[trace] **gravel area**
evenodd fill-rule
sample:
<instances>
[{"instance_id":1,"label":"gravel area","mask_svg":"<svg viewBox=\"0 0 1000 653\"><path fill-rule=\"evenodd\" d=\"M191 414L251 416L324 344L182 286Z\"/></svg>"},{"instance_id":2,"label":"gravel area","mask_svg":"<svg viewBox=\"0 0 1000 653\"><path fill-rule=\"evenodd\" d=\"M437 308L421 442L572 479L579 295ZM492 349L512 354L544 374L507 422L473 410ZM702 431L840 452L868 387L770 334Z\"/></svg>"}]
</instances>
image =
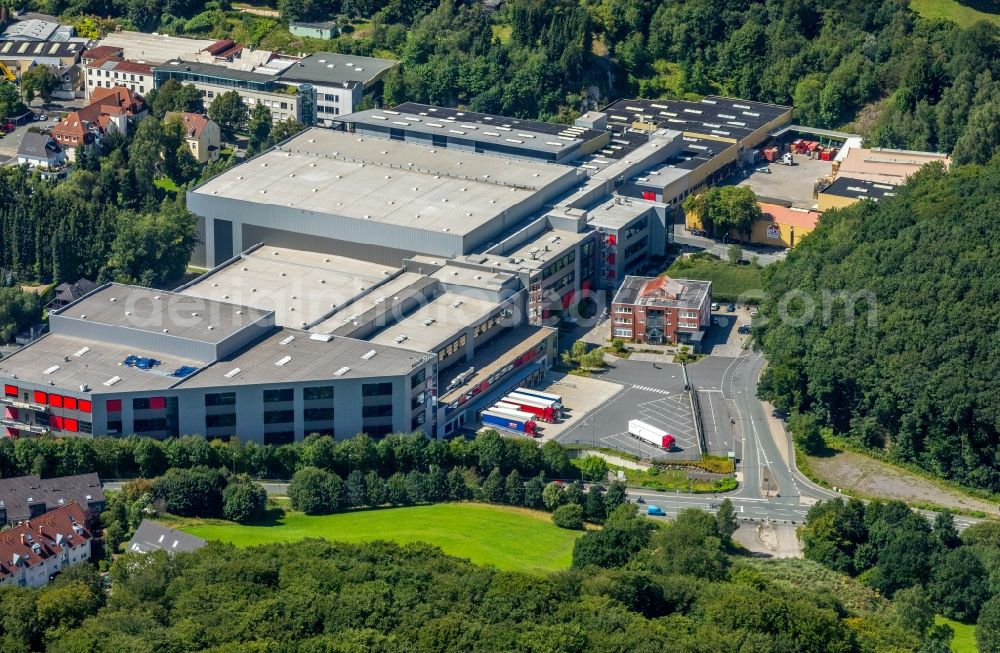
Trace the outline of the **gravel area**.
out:
<instances>
[{"instance_id":1,"label":"gravel area","mask_svg":"<svg viewBox=\"0 0 1000 653\"><path fill-rule=\"evenodd\" d=\"M931 503L951 508L982 511L996 516L998 507L991 502L966 496L938 485L920 477L867 456L847 451L841 451L829 457L809 457L809 463L814 473L834 486L849 489L869 496Z\"/></svg>"}]
</instances>

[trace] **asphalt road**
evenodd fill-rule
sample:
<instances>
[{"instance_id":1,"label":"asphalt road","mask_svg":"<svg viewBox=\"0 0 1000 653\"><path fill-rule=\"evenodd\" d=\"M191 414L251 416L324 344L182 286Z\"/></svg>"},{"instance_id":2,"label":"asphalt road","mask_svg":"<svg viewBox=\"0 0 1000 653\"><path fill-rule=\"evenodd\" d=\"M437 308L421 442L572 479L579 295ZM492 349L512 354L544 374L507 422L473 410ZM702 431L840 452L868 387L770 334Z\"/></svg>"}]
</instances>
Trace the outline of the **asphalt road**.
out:
<instances>
[{"instance_id":1,"label":"asphalt road","mask_svg":"<svg viewBox=\"0 0 1000 653\"><path fill-rule=\"evenodd\" d=\"M766 362L760 353L744 352L738 357L709 357L687 368L692 386L702 392L720 393L736 420L731 430L738 454L737 472L742 478L740 487L733 492L716 495L675 492L658 492L641 488L629 488L628 493L633 500L643 499L645 505L654 504L671 516L689 507L713 511L724 498L731 499L741 520L768 520L791 523L802 523L810 507L819 501L848 497L814 484L795 468L793 459L790 466L785 464L778 447L778 437L787 440L787 433L772 433L765 406L757 399L756 386ZM561 441L588 440L592 429L602 441L616 434L604 426L608 418L600 419L599 411L607 407L612 414L618 410L611 407L623 396L619 394L581 422L584 433L567 432L568 437L560 437ZM649 392L648 387L674 387L661 377L656 383L653 366L636 366L636 372L650 374L649 383L638 388L633 385L623 392L649 393L654 402L658 394ZM264 488L271 495L286 495L288 484L284 482L262 481ZM963 516L955 516L956 527L963 529L981 520ZM119 490L123 483L111 481L103 483L105 490ZM934 512L921 510L931 520ZM624 376L625 370L619 369L617 376ZM615 416L612 421L616 424L622 419Z\"/></svg>"}]
</instances>

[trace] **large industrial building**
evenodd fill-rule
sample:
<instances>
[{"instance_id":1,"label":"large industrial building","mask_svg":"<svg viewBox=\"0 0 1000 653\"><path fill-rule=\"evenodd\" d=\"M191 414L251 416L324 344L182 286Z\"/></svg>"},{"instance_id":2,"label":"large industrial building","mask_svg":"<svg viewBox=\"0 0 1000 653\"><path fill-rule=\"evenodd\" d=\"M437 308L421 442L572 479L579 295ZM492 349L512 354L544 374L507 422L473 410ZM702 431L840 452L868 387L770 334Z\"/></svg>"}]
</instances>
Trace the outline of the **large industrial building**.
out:
<instances>
[{"instance_id":1,"label":"large industrial building","mask_svg":"<svg viewBox=\"0 0 1000 653\"><path fill-rule=\"evenodd\" d=\"M579 182L580 173L571 167L496 158L473 153L440 149L322 129L310 129L277 147L210 180L188 193L188 208L201 217L204 248L195 252L193 264L213 267L256 243L305 249L398 266L404 258L420 253L447 257L460 256L501 236Z\"/></svg>"},{"instance_id":2,"label":"large industrial building","mask_svg":"<svg viewBox=\"0 0 1000 653\"><path fill-rule=\"evenodd\" d=\"M4 383L2 424L9 436L34 433L77 434L137 434L163 438L196 432L211 437L232 436L268 443L290 442L314 431L344 436L366 431L374 435L420 429L432 413L430 397L436 380L437 359L426 353L277 326L274 311L138 287L108 284L50 315L50 333L0 362L0 378Z\"/></svg>"}]
</instances>

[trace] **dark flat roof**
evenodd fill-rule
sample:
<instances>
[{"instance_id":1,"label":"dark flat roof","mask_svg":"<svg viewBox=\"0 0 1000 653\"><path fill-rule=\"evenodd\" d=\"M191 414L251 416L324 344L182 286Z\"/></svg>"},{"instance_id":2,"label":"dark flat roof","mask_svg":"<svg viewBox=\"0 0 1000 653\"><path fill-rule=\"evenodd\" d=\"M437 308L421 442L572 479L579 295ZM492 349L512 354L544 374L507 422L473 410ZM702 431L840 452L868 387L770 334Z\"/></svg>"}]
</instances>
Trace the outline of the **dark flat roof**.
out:
<instances>
[{"instance_id":1,"label":"dark flat roof","mask_svg":"<svg viewBox=\"0 0 1000 653\"><path fill-rule=\"evenodd\" d=\"M619 99L601 110L607 114L610 125L630 125L637 121L654 123L659 127L741 140L754 131L778 118L783 114L790 111L791 107L716 96L709 96L700 102L677 100Z\"/></svg>"},{"instance_id":2,"label":"dark flat roof","mask_svg":"<svg viewBox=\"0 0 1000 653\"><path fill-rule=\"evenodd\" d=\"M896 187L886 184L848 177L838 177L833 183L821 192L826 194L843 197L861 199L871 199L878 201L884 198L891 197L896 194Z\"/></svg>"},{"instance_id":3,"label":"dark flat roof","mask_svg":"<svg viewBox=\"0 0 1000 653\"><path fill-rule=\"evenodd\" d=\"M277 81L278 76L273 74L265 74L241 70L220 65L186 61L175 59L153 67L154 72L158 70L191 72L211 77L237 81L263 82L262 83Z\"/></svg>"},{"instance_id":4,"label":"dark flat roof","mask_svg":"<svg viewBox=\"0 0 1000 653\"><path fill-rule=\"evenodd\" d=\"M442 107L410 102L405 102L394 107L393 110L402 113L431 116L445 120L452 120L483 125L496 126L554 136L569 135L587 142L603 135L602 131L578 128L571 125L513 118L492 114L481 113L459 109Z\"/></svg>"},{"instance_id":5,"label":"dark flat roof","mask_svg":"<svg viewBox=\"0 0 1000 653\"><path fill-rule=\"evenodd\" d=\"M378 78L388 70L398 65L398 61L377 58L326 52L319 52L308 56L290 66L279 75L280 80L329 85L339 85L356 83L367 84Z\"/></svg>"}]
</instances>

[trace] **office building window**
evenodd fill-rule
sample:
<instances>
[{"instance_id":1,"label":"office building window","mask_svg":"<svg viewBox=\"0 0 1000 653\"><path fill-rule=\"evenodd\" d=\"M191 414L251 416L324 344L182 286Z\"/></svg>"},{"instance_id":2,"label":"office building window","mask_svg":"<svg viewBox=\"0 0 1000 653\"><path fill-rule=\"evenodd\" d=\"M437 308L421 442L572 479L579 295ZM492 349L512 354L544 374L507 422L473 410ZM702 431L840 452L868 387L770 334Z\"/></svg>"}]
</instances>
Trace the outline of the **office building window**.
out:
<instances>
[{"instance_id":1,"label":"office building window","mask_svg":"<svg viewBox=\"0 0 1000 653\"><path fill-rule=\"evenodd\" d=\"M272 410L264 412L264 424L281 424L294 422L294 410Z\"/></svg>"},{"instance_id":2,"label":"office building window","mask_svg":"<svg viewBox=\"0 0 1000 653\"><path fill-rule=\"evenodd\" d=\"M383 383L367 383L362 385L362 394L364 397L383 396L391 396L392 392L392 384L388 382Z\"/></svg>"},{"instance_id":3,"label":"office building window","mask_svg":"<svg viewBox=\"0 0 1000 653\"><path fill-rule=\"evenodd\" d=\"M415 388L419 385L425 382L426 378L426 369L422 369L411 377L411 388Z\"/></svg>"},{"instance_id":4,"label":"office building window","mask_svg":"<svg viewBox=\"0 0 1000 653\"><path fill-rule=\"evenodd\" d=\"M294 390L291 388L282 388L280 389L271 389L263 391L263 399L264 403L289 402L294 400Z\"/></svg>"},{"instance_id":5,"label":"office building window","mask_svg":"<svg viewBox=\"0 0 1000 653\"><path fill-rule=\"evenodd\" d=\"M281 431L283 432L265 433L264 438L264 443L267 445L279 445L290 444L294 442L294 431Z\"/></svg>"},{"instance_id":6,"label":"office building window","mask_svg":"<svg viewBox=\"0 0 1000 653\"><path fill-rule=\"evenodd\" d=\"M363 406L363 417L368 418L393 416L393 408L391 404L383 404L385 405Z\"/></svg>"},{"instance_id":7,"label":"office building window","mask_svg":"<svg viewBox=\"0 0 1000 653\"><path fill-rule=\"evenodd\" d=\"M206 415L205 420L206 428L223 427L231 427L236 425L236 413L224 413L226 414Z\"/></svg>"},{"instance_id":8,"label":"office building window","mask_svg":"<svg viewBox=\"0 0 1000 653\"><path fill-rule=\"evenodd\" d=\"M334 419L334 408L308 408L304 410L304 419L306 422L325 421L330 421Z\"/></svg>"},{"instance_id":9,"label":"office building window","mask_svg":"<svg viewBox=\"0 0 1000 653\"><path fill-rule=\"evenodd\" d=\"M321 386L319 387L308 387L304 388L304 400L308 401L313 400L334 399L334 390L333 386Z\"/></svg>"},{"instance_id":10,"label":"office building window","mask_svg":"<svg viewBox=\"0 0 1000 653\"><path fill-rule=\"evenodd\" d=\"M205 407L220 406L230 406L236 404L236 399L235 392L226 392L222 393L210 393L205 395Z\"/></svg>"},{"instance_id":11,"label":"office building window","mask_svg":"<svg viewBox=\"0 0 1000 653\"><path fill-rule=\"evenodd\" d=\"M615 328L614 333L615 337L632 338L632 330L624 328Z\"/></svg>"}]
</instances>

